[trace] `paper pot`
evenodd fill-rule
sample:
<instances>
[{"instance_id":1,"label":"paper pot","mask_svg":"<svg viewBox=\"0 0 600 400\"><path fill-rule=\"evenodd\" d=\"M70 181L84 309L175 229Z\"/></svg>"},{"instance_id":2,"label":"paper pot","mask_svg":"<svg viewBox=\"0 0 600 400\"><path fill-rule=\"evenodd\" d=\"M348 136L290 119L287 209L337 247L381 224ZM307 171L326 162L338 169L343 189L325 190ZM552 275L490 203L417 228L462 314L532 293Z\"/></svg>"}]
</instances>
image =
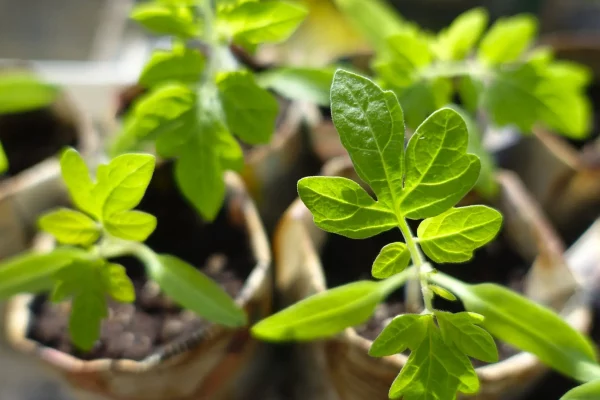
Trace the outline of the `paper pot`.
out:
<instances>
[{"instance_id":1,"label":"paper pot","mask_svg":"<svg viewBox=\"0 0 600 400\"><path fill-rule=\"evenodd\" d=\"M494 205L504 213L506 233L523 244L517 250L525 260L532 260L533 264L525 281L525 294L557 307L576 329L585 332L590 328L591 320L590 310L580 297L575 295L577 287L573 274L579 280L578 272L587 273L591 260L579 260L576 254L569 254L570 270L562 255L562 244L514 174L502 171L497 176L502 190ZM349 400L380 399L387 398L389 387L408 358L402 355L374 359L367 354L372 342L359 335L353 327L334 338L312 343L298 344L298 361L308 368L304 378L307 386L320 388L326 399ZM324 270L331 266L321 264L320 258L325 245L333 236L320 230L312 223L312 216L300 200L296 200L286 212L277 229L274 244L277 288L283 293L288 304L327 289ZM532 354L517 353L498 363L476 368L482 385L477 399L513 399L548 369ZM347 158L337 158L326 165L324 175L356 177ZM363 269L368 274L371 266L366 264Z\"/></svg>"},{"instance_id":2,"label":"paper pot","mask_svg":"<svg viewBox=\"0 0 600 400\"><path fill-rule=\"evenodd\" d=\"M48 368L50 375L67 388L74 398L81 400L161 400L240 399L250 391L267 362L264 345L252 339L247 328L229 329L211 324L187 336L185 340L168 344L140 361L124 359L97 359L86 361L29 339L29 327L34 316L30 308L33 298L29 295L20 295L11 299L7 305L5 331L6 339L13 349L32 358ZM251 323L265 317L270 312L272 292L272 275L269 245L258 214L241 181L236 175L229 172L226 176L228 194L220 222L245 235L251 257L249 264L251 270L236 300L247 312ZM195 238L199 242L214 239L207 236ZM227 240L226 234L215 242ZM210 226L207 235L212 232ZM171 171L166 171L169 178Z\"/></svg>"},{"instance_id":3,"label":"paper pot","mask_svg":"<svg viewBox=\"0 0 600 400\"><path fill-rule=\"evenodd\" d=\"M7 178L0 181L0 239L0 259L23 250L28 246L35 230L36 219L40 213L66 201L66 192L60 178L60 169L57 157L50 157ZM4 131L0 136L0 141L7 135L23 137L36 128L46 133L53 126L65 132L83 156L89 159L95 155L99 145L97 136L89 117L80 110L68 93L63 92L51 107L30 112L0 116L0 131ZM30 146L34 148L43 146L32 138ZM15 65L1 65L1 71L15 68ZM10 159L10 151L5 140L4 145ZM28 69L20 63L16 69Z\"/></svg>"}]
</instances>

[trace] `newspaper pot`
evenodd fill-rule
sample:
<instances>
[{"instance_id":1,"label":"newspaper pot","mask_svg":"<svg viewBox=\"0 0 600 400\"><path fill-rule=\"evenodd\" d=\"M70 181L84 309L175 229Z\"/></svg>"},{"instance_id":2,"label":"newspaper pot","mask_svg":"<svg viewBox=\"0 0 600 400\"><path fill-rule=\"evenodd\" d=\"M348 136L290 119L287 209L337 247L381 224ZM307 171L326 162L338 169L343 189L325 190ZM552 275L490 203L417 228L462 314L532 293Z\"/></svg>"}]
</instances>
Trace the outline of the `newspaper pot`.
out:
<instances>
[{"instance_id":1,"label":"newspaper pot","mask_svg":"<svg viewBox=\"0 0 600 400\"><path fill-rule=\"evenodd\" d=\"M572 273L577 276L577 272L589 273L589 268L581 264L574 254L570 271L562 255L562 245L515 175L511 173L502 171L497 176L501 191L494 205L503 212L505 219L504 232L518 241L523 241L523 246L515 249L527 260L533 260L533 264L523 282L522 289L529 297L556 307L576 329L585 332L591 328L591 311L581 298L573 295L577 286ZM387 398L389 387L406 361L406 357L402 355L380 358L372 358L367 354L372 341L358 332L358 328L351 328L334 338L312 343L299 344L297 362L305 366L306 371L303 379L307 387L320 389L325 399L352 400ZM325 271L335 265L322 264L328 244L335 236L319 230L312 221L312 216L298 198L287 210L278 227L274 243L277 288L286 296L288 304L325 290L333 275L328 274L326 284ZM533 384L548 369L532 354L515 352L497 363L476 368L482 385L477 399L497 399L512 398ZM323 174L350 177L356 177L347 158L338 158L327 164ZM351 246L359 247L361 241L344 242L338 255L338 260L343 269L353 268L345 261L350 258L359 256L367 247L351 251ZM379 242L372 250L372 260L382 246ZM369 274L369 263L363 266L364 280ZM341 252L353 254L343 256ZM335 261L335 254L330 260Z\"/></svg>"},{"instance_id":2,"label":"newspaper pot","mask_svg":"<svg viewBox=\"0 0 600 400\"><path fill-rule=\"evenodd\" d=\"M240 399L249 391L266 364L265 346L250 337L248 328L232 329L201 322L186 334L180 335L160 346L148 346L149 355L140 357L138 362L131 358L96 358L88 360L43 344L32 338L38 316L32 308L36 298L30 295L21 295L11 298L6 307L5 336L10 346L16 351L35 358L49 369L56 380L67 388L77 400L157 400ZM228 259L244 266L246 279L239 285L236 300L247 312L251 323L265 317L270 312L272 292L272 272L270 264L270 248L258 214L239 177L229 172L226 179L228 193L226 202L216 221L201 227L200 233L189 240L186 248L176 247L184 235L177 234L182 219L192 220L186 226L200 225L202 221L182 212L183 207L172 207L171 216L175 223L162 222L169 227L161 234L161 217L158 211L158 230L147 241L158 251L167 251L191 261L195 254L206 253L197 257L206 257L218 252L224 253ZM160 168L155 173L150 187L139 209L145 209L145 203L154 190L177 197L170 169ZM163 250L151 243L155 234L161 235ZM155 206L164 205L163 196L153 198ZM140 309L140 303L136 303L135 309Z\"/></svg>"},{"instance_id":3,"label":"newspaper pot","mask_svg":"<svg viewBox=\"0 0 600 400\"><path fill-rule=\"evenodd\" d=\"M524 182L535 198L539 201L553 223L568 242L573 242L593 221L600 211L600 140L598 136L600 112L600 47L597 36L557 35L547 36L541 43L553 47L558 58L572 60L586 65L594 72L594 79L589 94L593 103L594 123L593 137L586 142L570 141L561 136L539 126L534 128L532 137L523 139L521 145L516 149L510 167L519 173Z\"/></svg>"},{"instance_id":4,"label":"newspaper pot","mask_svg":"<svg viewBox=\"0 0 600 400\"><path fill-rule=\"evenodd\" d=\"M10 166L7 174L0 178L0 259L23 250L28 246L33 235L36 218L42 212L66 200L66 192L60 178L59 162L55 155L65 146L73 145L88 159L96 155L99 143L97 135L89 117L80 110L68 93L62 92L51 106L45 108L21 113L0 115L0 140L7 154ZM22 64L2 65L0 71L19 70L30 70Z\"/></svg>"}]
</instances>

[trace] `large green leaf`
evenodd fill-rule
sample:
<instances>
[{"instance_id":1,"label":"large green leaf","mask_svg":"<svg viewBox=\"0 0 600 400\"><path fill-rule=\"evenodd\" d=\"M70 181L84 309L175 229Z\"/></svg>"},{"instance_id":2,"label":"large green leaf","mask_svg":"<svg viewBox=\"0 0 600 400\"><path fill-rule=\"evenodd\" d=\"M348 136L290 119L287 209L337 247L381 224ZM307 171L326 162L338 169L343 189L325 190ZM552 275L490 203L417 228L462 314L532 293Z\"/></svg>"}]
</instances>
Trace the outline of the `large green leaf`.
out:
<instances>
[{"instance_id":1,"label":"large green leaf","mask_svg":"<svg viewBox=\"0 0 600 400\"><path fill-rule=\"evenodd\" d=\"M58 87L42 82L33 74L26 72L17 71L15 72L4 72L0 74L0 114L24 112L42 108L51 105L56 99L59 92Z\"/></svg>"},{"instance_id":2,"label":"large green leaf","mask_svg":"<svg viewBox=\"0 0 600 400\"><path fill-rule=\"evenodd\" d=\"M435 311L435 315L439 325L444 341L455 345L460 351L469 356L490 363L498 361L498 353L495 342L490 334L479 326L485 319L481 316L470 312L451 313L440 311Z\"/></svg>"},{"instance_id":3,"label":"large green leaf","mask_svg":"<svg viewBox=\"0 0 600 400\"><path fill-rule=\"evenodd\" d=\"M467 261L472 258L474 250L491 241L499 232L502 222L502 216L498 211L483 205L471 206L451 209L435 217L426 219L419 225L417 233L421 247L427 256L437 263L458 263Z\"/></svg>"},{"instance_id":4,"label":"large green leaf","mask_svg":"<svg viewBox=\"0 0 600 400\"><path fill-rule=\"evenodd\" d=\"M237 42L253 44L268 43L276 43L286 40L294 31L307 15L307 10L299 5L287 1L265 2L255 2L243 2L235 7L228 8L219 13L218 18L219 31L231 37Z\"/></svg>"},{"instance_id":5,"label":"large green leaf","mask_svg":"<svg viewBox=\"0 0 600 400\"><path fill-rule=\"evenodd\" d=\"M153 53L151 58L145 66L141 73L139 80L140 84L146 87L152 87L167 82L194 83L200 80L205 63L204 56L198 50L187 48L175 48L171 51L158 50Z\"/></svg>"},{"instance_id":6,"label":"large green leaf","mask_svg":"<svg viewBox=\"0 0 600 400\"><path fill-rule=\"evenodd\" d=\"M321 106L329 106L330 102L330 90L335 70L328 68L283 67L267 71L257 76L257 81L260 86L274 90L285 97L294 100L300 100L315 103Z\"/></svg>"},{"instance_id":7,"label":"large green leaf","mask_svg":"<svg viewBox=\"0 0 600 400\"><path fill-rule=\"evenodd\" d=\"M468 132L464 121L457 112L449 108L445 108L434 113L419 126L409 142L406 152L406 174L403 194L399 207L400 212L406 217L412 219L421 219L436 216L453 206L470 191L478 179L480 168L479 160L477 156L467 153L468 141Z\"/></svg>"},{"instance_id":8,"label":"large green leaf","mask_svg":"<svg viewBox=\"0 0 600 400\"><path fill-rule=\"evenodd\" d=\"M431 280L451 290L459 296L467 310L483 315L485 319L482 324L483 328L499 339L520 349L534 354L542 361L554 369L574 378L583 381L594 379L592 372L585 364L595 363L596 359L594 348L588 339L569 325L554 312L506 288L493 284L468 285L439 272L430 276Z\"/></svg>"},{"instance_id":9,"label":"large green leaf","mask_svg":"<svg viewBox=\"0 0 600 400\"><path fill-rule=\"evenodd\" d=\"M338 177L305 177L298 182L298 192L301 199L313 215L315 224L326 231L357 239L367 238L388 230L396 226L397 222L396 216L384 206L375 201L360 185L349 179Z\"/></svg>"},{"instance_id":10,"label":"large green leaf","mask_svg":"<svg viewBox=\"0 0 600 400\"><path fill-rule=\"evenodd\" d=\"M73 202L78 208L90 214L94 215L96 205L94 197L92 195L92 191L94 184L92 180L88 169L83 159L75 149L69 147L61 156L60 162L62 178L66 185Z\"/></svg>"},{"instance_id":11,"label":"large green leaf","mask_svg":"<svg viewBox=\"0 0 600 400\"><path fill-rule=\"evenodd\" d=\"M380 357L392 355L400 353L409 348L413 349L417 348L427 333L429 324L432 320L432 314L419 315L413 314L405 314L396 317L385 327L372 344L369 350L369 355L376 357Z\"/></svg>"},{"instance_id":12,"label":"large green leaf","mask_svg":"<svg viewBox=\"0 0 600 400\"><path fill-rule=\"evenodd\" d=\"M471 51L483 33L488 23L488 13L484 8L478 7L465 12L456 18L449 27L441 31L438 36L435 45L436 53L441 60L463 60Z\"/></svg>"},{"instance_id":13,"label":"large green leaf","mask_svg":"<svg viewBox=\"0 0 600 400\"><path fill-rule=\"evenodd\" d=\"M259 339L271 341L308 341L332 336L342 331L346 328L363 323L371 316L375 308L385 295L380 284L372 281L358 281L319 293L301 301L261 321L252 327L252 334Z\"/></svg>"},{"instance_id":14,"label":"large green leaf","mask_svg":"<svg viewBox=\"0 0 600 400\"><path fill-rule=\"evenodd\" d=\"M94 243L100 237L100 226L95 221L85 214L74 210L63 208L44 214L38 222L41 229L53 235L60 243L67 244L88 246Z\"/></svg>"},{"instance_id":15,"label":"large green leaf","mask_svg":"<svg viewBox=\"0 0 600 400\"><path fill-rule=\"evenodd\" d=\"M177 36L183 38L191 38L199 35L199 25L195 21L193 11L187 6L170 6L165 4L155 3L143 3L135 6L131 13L131 17L147 29L156 34L171 35Z\"/></svg>"},{"instance_id":16,"label":"large green leaf","mask_svg":"<svg viewBox=\"0 0 600 400\"><path fill-rule=\"evenodd\" d=\"M224 290L214 281L192 266L177 257L169 255L159 255L160 263L149 264L149 273L152 279L157 282L162 290L175 301L187 309L191 310L210 321L231 327L237 327L244 326L247 322L246 314Z\"/></svg>"},{"instance_id":17,"label":"large green leaf","mask_svg":"<svg viewBox=\"0 0 600 400\"><path fill-rule=\"evenodd\" d=\"M392 385L389 392L389 397L393 399L401 397L405 400L421 400L425 399L440 400L456 400L456 393L460 392L468 394L475 393L479 390L479 380L469 358L453 345L443 341L440 331L430 319L427 325L426 333L416 348L411 348L411 355Z\"/></svg>"},{"instance_id":18,"label":"large green leaf","mask_svg":"<svg viewBox=\"0 0 600 400\"><path fill-rule=\"evenodd\" d=\"M410 252L405 243L395 242L384 246L373 263L372 270L372 277L379 279L384 279L401 272L408 266L411 259Z\"/></svg>"},{"instance_id":19,"label":"large green leaf","mask_svg":"<svg viewBox=\"0 0 600 400\"><path fill-rule=\"evenodd\" d=\"M109 234L122 239L142 242L146 240L151 233L155 230L157 223L157 219L152 215L141 211L131 210L110 215L104 222L104 227Z\"/></svg>"},{"instance_id":20,"label":"large green leaf","mask_svg":"<svg viewBox=\"0 0 600 400\"><path fill-rule=\"evenodd\" d=\"M338 69L333 80L331 95L333 121L340 135L342 143L350 155L358 175L371 186L380 201L391 210L395 209L395 203L402 193L404 155L404 120L402 111L395 95L391 92L385 92L371 81L358 75Z\"/></svg>"},{"instance_id":21,"label":"large green leaf","mask_svg":"<svg viewBox=\"0 0 600 400\"><path fill-rule=\"evenodd\" d=\"M252 144L268 143L275 129L275 123L278 112L278 104L274 97L266 90L258 86L252 74L246 71L235 71L233 72L225 72L218 74L217 80L220 96L226 116L228 126L234 134L247 143Z\"/></svg>"},{"instance_id":22,"label":"large green leaf","mask_svg":"<svg viewBox=\"0 0 600 400\"><path fill-rule=\"evenodd\" d=\"M597 400L600 396L600 379L599 379L584 384L573 389L568 392L559 399L561 400Z\"/></svg>"},{"instance_id":23,"label":"large green leaf","mask_svg":"<svg viewBox=\"0 0 600 400\"><path fill-rule=\"evenodd\" d=\"M537 31L537 20L532 16L523 14L517 16L498 19L483 38L480 45L478 55L479 59L492 65L516 61L530 45L534 38Z\"/></svg>"}]
</instances>

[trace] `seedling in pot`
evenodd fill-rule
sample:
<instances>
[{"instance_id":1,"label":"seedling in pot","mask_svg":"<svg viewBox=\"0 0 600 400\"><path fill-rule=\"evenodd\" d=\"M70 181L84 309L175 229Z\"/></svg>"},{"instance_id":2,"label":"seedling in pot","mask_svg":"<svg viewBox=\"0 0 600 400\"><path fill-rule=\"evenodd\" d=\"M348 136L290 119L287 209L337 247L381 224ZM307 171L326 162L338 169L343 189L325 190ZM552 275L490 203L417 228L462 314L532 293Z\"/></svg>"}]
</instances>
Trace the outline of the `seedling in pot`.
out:
<instances>
[{"instance_id":1,"label":"seedling in pot","mask_svg":"<svg viewBox=\"0 0 600 400\"><path fill-rule=\"evenodd\" d=\"M259 76L241 66L230 51L231 45L240 46L252 53L260 44L281 42L290 36L306 15L307 11L295 3L277 0L266 2L239 0L235 1L187 0L157 0L140 3L133 9L131 17L153 33L170 36L172 44L170 50L156 50L139 76L139 84L148 91L135 104L125 119L124 126L112 147L113 154L137 148L147 142L153 143L156 151L161 157L175 159L175 174L178 186L185 197L207 221L213 220L221 207L225 195L224 170L240 171L244 165L243 152L237 139L251 145L267 144L271 139L278 114L278 103L267 88L273 88L296 97L310 97L310 83L322 79L322 73L316 70L298 68L275 70ZM298 90L298 85L283 85L290 78L309 90Z\"/></svg>"},{"instance_id":2,"label":"seedling in pot","mask_svg":"<svg viewBox=\"0 0 600 400\"><path fill-rule=\"evenodd\" d=\"M454 207L474 186L479 176L480 164L478 157L467 152L469 138L465 122L459 113L449 108L440 109L431 115L418 127L405 148L404 114L395 93L383 90L368 79L340 69L335 76L331 91L332 118L343 144L350 155L358 176L373 190L376 200L356 182L342 177L308 177L298 181L298 191L301 199L313 215L315 224L323 230L355 239L364 239L395 228L400 229L405 241L387 244L372 264L371 274L380 281L358 281L316 294L254 325L252 331L255 336L270 341L305 341L331 337L349 327L362 324L371 317L377 305L409 279L420 282L421 293L417 300L423 312L396 316L382 331L369 349L373 357L388 356L410 350L408 361L390 387L389 398L453 400L460 393L476 393L479 389L479 380L469 356L489 363L498 361L498 353L492 335L522 350L534 353L544 362L561 372L583 381L600 376L593 347L588 341L553 312L502 286L485 283L474 285L464 283L437 270L432 264L461 263L472 258L474 251L494 239L502 224L502 216L498 211L483 205ZM461 300L466 311L453 313L434 308L435 296L452 301ZM408 220L421 220L416 236L411 232Z\"/></svg>"},{"instance_id":3,"label":"seedling in pot","mask_svg":"<svg viewBox=\"0 0 600 400\"><path fill-rule=\"evenodd\" d=\"M43 215L39 220L40 229L54 236L59 244L49 253L26 253L0 263L0 297L7 297L22 292L50 291L52 301L58 302L70 299L71 307L69 330L73 343L82 350L90 350L99 338L101 321L107 317L107 301L109 297L118 302L131 303L135 300L134 288L123 266L113 263L110 259L127 255L136 257L144 264L148 276L158 284L164 293L182 306L215 323L231 327L240 327L246 325L246 315L219 285L183 260L168 254L157 254L143 243L156 228L158 222L153 215L133 209L141 202L154 171L155 157L149 154L122 154L109 163L98 167L96 181L92 180L83 160L75 149L67 149L60 159L63 178L76 209L61 208Z\"/></svg>"}]
</instances>

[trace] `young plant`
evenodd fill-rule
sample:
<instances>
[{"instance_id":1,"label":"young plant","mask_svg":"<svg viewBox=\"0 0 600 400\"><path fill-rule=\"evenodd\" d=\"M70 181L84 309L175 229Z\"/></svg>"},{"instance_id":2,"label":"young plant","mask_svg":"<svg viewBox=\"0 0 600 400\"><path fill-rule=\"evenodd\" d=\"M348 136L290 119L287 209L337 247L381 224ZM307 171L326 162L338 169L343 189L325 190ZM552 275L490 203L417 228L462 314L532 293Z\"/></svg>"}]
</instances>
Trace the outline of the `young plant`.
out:
<instances>
[{"instance_id":1,"label":"young plant","mask_svg":"<svg viewBox=\"0 0 600 400\"><path fill-rule=\"evenodd\" d=\"M58 88L52 85L42 82L29 72L14 71L0 73L0 115L24 112L46 107L54 102L58 94ZM0 175L9 169L8 159L0 142Z\"/></svg>"},{"instance_id":2,"label":"young plant","mask_svg":"<svg viewBox=\"0 0 600 400\"><path fill-rule=\"evenodd\" d=\"M143 142L153 142L157 153L162 157L175 159L175 175L178 186L183 194L206 220L213 220L222 205L225 193L224 170L240 170L244 164L242 149L236 138L251 145L268 143L274 131L278 108L277 100L266 88L272 88L296 97L323 99L317 88L322 87L323 73L318 70L290 68L273 71L259 76L241 67L230 50L231 45L240 46L251 52L260 44L281 42L290 36L306 15L306 10L295 3L283 1L232 0L215 2L211 0L155 0L136 5L131 17L153 33L171 36L172 42L171 50L156 50L139 76L139 84L148 90L125 119L124 127L112 149L115 154L136 148ZM333 72L325 75L325 86L327 91Z\"/></svg>"},{"instance_id":3,"label":"young plant","mask_svg":"<svg viewBox=\"0 0 600 400\"><path fill-rule=\"evenodd\" d=\"M68 149L63 154L60 161L63 178L76 209L62 208L49 212L39 219L40 228L54 236L59 245L47 253L28 252L0 263L0 297L7 297L22 292L36 293L51 290L51 301L58 302L69 299L72 303L69 330L73 343L82 350L91 350L99 336L101 321L107 317L107 301L109 297L118 302L130 303L135 300L134 288L123 267L109 259L128 255L135 256L145 265L149 278L155 281L165 293L182 306L213 322L233 327L246 325L245 312L212 280L181 259L169 254L157 254L142 243L156 229L157 221L154 216L134 209L141 201L154 171L155 157L148 154L126 154L116 157L108 165L100 165L97 170L97 180L93 182L83 160L76 150Z\"/></svg>"},{"instance_id":4,"label":"young plant","mask_svg":"<svg viewBox=\"0 0 600 400\"><path fill-rule=\"evenodd\" d=\"M389 398L454 400L458 392L475 394L479 388L479 380L469 357L488 362L497 362L498 354L492 334L516 347L535 354L543 361L560 371L583 381L599 376L593 348L587 340L551 311L501 286L487 283L472 285L461 282L434 269L431 264L460 263L470 260L475 250L492 240L501 229L502 217L498 211L483 205L454 207L472 189L478 178L480 166L478 157L468 153L468 134L465 122L456 111L446 108L434 112L416 130L405 147L404 115L395 93L383 90L366 78L341 70L336 73L331 90L331 105L333 121L358 175L373 190L376 200L356 182L342 177L307 177L298 181L298 191L301 199L313 215L315 224L323 230L355 239L364 239L395 228L400 229L405 241L387 244L372 264L372 275L381 281L358 281L328 290L310 297L256 324L251 330L256 337L272 341L309 340L330 337L349 327L364 323L371 317L378 303L410 279L420 283L420 292L416 309L412 299L406 299L414 313L397 316L383 330L371 346L369 353L376 358L410 350L408 361L390 388ZM451 301L460 298L467 311L452 313L436 309L433 301L436 295ZM407 220L422 220L414 236Z\"/></svg>"}]
</instances>

